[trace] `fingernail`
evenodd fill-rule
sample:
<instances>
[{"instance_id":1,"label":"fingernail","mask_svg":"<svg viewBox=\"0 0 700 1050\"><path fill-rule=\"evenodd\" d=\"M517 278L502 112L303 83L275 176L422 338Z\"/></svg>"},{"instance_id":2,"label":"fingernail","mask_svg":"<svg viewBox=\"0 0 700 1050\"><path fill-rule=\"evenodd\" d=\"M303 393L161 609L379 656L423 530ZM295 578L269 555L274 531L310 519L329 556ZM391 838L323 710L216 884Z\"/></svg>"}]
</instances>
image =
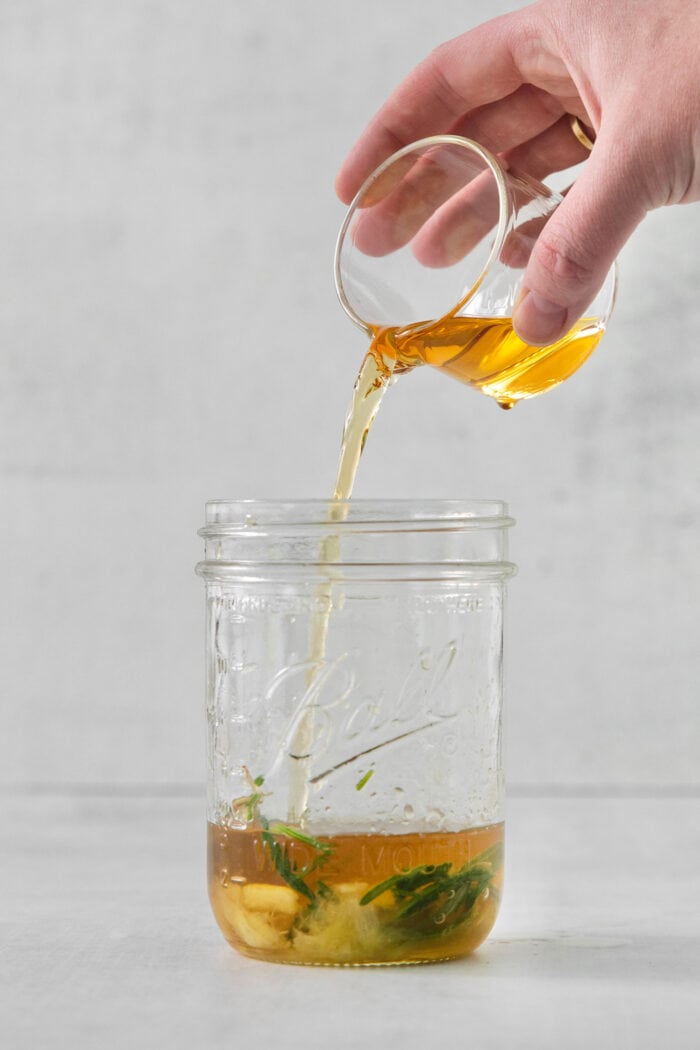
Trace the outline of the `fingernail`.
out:
<instances>
[{"instance_id":1,"label":"fingernail","mask_svg":"<svg viewBox=\"0 0 700 1050\"><path fill-rule=\"evenodd\" d=\"M516 303L513 316L513 322L517 333L522 340L533 345L546 345L555 341L565 333L567 325L567 308L552 302L529 290L523 290Z\"/></svg>"}]
</instances>

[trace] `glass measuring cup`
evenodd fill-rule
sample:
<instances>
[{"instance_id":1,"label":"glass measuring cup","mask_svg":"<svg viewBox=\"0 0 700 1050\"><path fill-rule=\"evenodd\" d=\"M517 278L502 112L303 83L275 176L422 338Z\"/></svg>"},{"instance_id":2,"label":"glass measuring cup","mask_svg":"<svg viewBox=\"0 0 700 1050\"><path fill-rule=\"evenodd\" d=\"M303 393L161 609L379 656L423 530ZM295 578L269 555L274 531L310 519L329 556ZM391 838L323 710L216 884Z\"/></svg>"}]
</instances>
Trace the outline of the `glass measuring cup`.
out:
<instances>
[{"instance_id":1,"label":"glass measuring cup","mask_svg":"<svg viewBox=\"0 0 700 1050\"><path fill-rule=\"evenodd\" d=\"M563 197L528 175L505 167L494 155L473 141L454 135L439 135L417 141L389 157L365 181L350 206L336 243L335 278L339 300L350 318L374 340L381 352L405 368L427 363L493 397L505 408L558 385L580 367L601 339L614 302L616 278L614 267L583 318L561 339L546 347L532 347L516 337L511 320L524 272L537 237Z\"/></svg>"}]
</instances>

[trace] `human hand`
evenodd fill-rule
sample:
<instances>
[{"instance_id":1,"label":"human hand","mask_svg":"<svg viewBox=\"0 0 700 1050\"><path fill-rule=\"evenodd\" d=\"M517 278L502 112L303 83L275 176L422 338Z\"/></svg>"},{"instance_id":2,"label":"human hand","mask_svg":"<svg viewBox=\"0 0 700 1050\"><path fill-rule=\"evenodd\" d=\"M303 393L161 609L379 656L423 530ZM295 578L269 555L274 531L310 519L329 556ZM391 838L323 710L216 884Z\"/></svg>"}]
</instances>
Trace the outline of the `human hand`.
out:
<instances>
[{"instance_id":1,"label":"human hand","mask_svg":"<svg viewBox=\"0 0 700 1050\"><path fill-rule=\"evenodd\" d=\"M578 179L539 236L524 274L513 321L520 337L532 345L551 343L565 333L593 300L620 249L647 212L662 205L700 201L700 5L694 0L615 0L541 0L531 6L485 23L435 49L396 89L365 130L342 167L336 185L339 198L349 203L365 177L393 151L426 135L451 132L479 141L507 163L540 179L589 157ZM572 133L567 114L575 114L596 136L590 156Z\"/></svg>"}]
</instances>

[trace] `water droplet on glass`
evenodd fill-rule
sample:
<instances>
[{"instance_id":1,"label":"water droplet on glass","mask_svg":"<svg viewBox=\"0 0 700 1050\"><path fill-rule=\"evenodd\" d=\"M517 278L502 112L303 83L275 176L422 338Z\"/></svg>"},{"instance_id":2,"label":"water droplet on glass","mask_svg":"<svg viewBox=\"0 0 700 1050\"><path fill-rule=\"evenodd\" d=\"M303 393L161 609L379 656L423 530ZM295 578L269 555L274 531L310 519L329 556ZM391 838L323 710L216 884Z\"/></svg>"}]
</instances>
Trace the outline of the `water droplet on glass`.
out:
<instances>
[{"instance_id":1,"label":"water droplet on glass","mask_svg":"<svg viewBox=\"0 0 700 1050\"><path fill-rule=\"evenodd\" d=\"M414 815L414 809L412 805L406 804L404 807L404 818L409 821Z\"/></svg>"}]
</instances>

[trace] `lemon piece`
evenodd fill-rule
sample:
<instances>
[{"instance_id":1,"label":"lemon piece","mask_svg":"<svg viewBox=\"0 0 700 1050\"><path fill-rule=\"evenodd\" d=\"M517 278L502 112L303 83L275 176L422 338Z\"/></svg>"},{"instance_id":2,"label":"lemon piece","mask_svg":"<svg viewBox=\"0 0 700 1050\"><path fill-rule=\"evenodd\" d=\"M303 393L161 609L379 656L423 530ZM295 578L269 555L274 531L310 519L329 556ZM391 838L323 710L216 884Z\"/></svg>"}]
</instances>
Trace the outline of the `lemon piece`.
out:
<instances>
[{"instance_id":1,"label":"lemon piece","mask_svg":"<svg viewBox=\"0 0 700 1050\"><path fill-rule=\"evenodd\" d=\"M242 903L244 908L249 911L262 912L275 912L288 917L292 917L299 911L301 900L299 895L290 887L256 883L248 883L242 887Z\"/></svg>"},{"instance_id":2,"label":"lemon piece","mask_svg":"<svg viewBox=\"0 0 700 1050\"><path fill-rule=\"evenodd\" d=\"M334 883L328 887L340 898L353 898L359 900L370 888L369 883L363 882L342 882L340 883Z\"/></svg>"},{"instance_id":3,"label":"lemon piece","mask_svg":"<svg viewBox=\"0 0 700 1050\"><path fill-rule=\"evenodd\" d=\"M278 950L284 946L285 942L283 933L272 926L268 921L268 917L262 913L256 912L248 912L242 909L234 915L231 925L234 932L248 947L267 950Z\"/></svg>"}]
</instances>

